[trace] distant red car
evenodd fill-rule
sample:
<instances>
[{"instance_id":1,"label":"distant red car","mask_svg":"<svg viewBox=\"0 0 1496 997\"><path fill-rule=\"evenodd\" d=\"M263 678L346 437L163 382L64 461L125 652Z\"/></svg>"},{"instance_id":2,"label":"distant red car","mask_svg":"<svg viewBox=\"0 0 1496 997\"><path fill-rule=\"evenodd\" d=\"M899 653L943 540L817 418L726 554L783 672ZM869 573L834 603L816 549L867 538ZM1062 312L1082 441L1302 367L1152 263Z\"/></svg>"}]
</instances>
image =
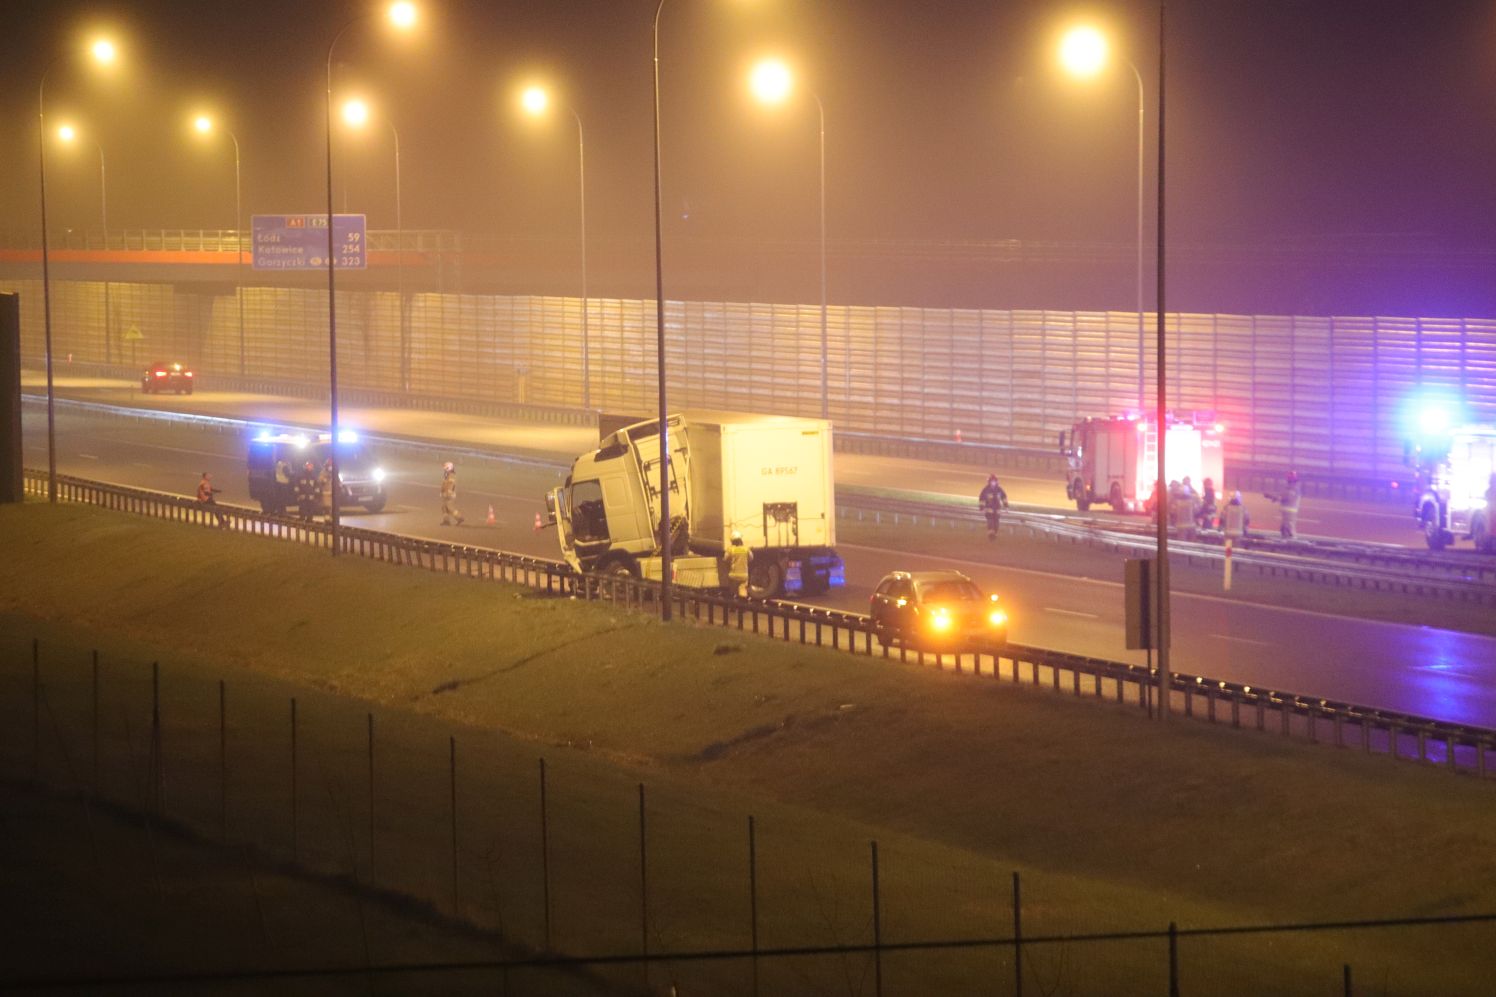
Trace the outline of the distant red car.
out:
<instances>
[{"instance_id":1,"label":"distant red car","mask_svg":"<svg viewBox=\"0 0 1496 997\"><path fill-rule=\"evenodd\" d=\"M193 394L194 372L190 367L179 362L159 362L152 365L142 374L141 389L143 393L158 393L169 391L179 394Z\"/></svg>"}]
</instances>

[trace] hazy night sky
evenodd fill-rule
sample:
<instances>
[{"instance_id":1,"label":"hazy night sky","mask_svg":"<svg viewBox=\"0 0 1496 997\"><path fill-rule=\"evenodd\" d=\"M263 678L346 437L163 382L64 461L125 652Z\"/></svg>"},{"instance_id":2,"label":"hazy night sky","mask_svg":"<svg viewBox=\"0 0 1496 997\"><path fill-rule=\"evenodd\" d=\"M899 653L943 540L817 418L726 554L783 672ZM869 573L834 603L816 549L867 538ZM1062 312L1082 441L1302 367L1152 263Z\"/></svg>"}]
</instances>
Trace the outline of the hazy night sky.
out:
<instances>
[{"instance_id":1,"label":"hazy night sky","mask_svg":"<svg viewBox=\"0 0 1496 997\"><path fill-rule=\"evenodd\" d=\"M515 85L538 73L562 84L586 127L589 231L599 239L649 239L651 231L650 0L552 0L542 3L425 2L419 32L401 41L383 27L382 7L350 2L177 3L155 0L108 4L10 0L0 52L3 231L30 233L37 228L35 109L41 69L58 56L47 86L48 121L76 120L107 152L110 228L233 227L232 155L227 142L206 148L186 127L195 107L214 106L238 134L243 150L245 214L318 211L324 198L322 101L325 49L337 27L364 9L380 15L351 29L338 46L334 91L367 94L401 131L404 226L515 236L567 236L575 228L576 144L570 117L540 128L515 113ZM816 238L815 100L768 112L745 97L744 76L754 56L771 51L790 58L826 105L829 219L833 240L1027 240L1131 244L1135 219L1136 89L1126 65L1088 86L1061 78L1052 62L1056 31L1089 12L1113 26L1119 54L1136 62L1148 90L1148 215L1151 240L1157 87L1157 6L1140 4L1080 5L994 0L666 0L660 28L667 237L804 241ZM1169 8L1168 125L1169 237L1173 246L1392 245L1466 254L1496 252L1496 7L1489 3L1364 0L1356 4L1195 0ZM373 228L394 227L393 148L380 118L369 135L338 145L340 187ZM97 153L88 147L49 152L49 204L56 227L98 227ZM119 24L123 64L107 79L91 73L77 41L91 23Z\"/></svg>"}]
</instances>

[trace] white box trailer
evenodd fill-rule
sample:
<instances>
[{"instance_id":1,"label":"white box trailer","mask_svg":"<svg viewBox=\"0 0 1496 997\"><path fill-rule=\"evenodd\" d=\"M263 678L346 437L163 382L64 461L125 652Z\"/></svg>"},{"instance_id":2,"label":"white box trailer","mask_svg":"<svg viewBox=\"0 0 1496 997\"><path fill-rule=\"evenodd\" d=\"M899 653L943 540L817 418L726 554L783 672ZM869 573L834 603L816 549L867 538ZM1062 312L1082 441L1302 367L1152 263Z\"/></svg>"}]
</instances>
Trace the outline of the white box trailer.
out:
<instances>
[{"instance_id":1,"label":"white box trailer","mask_svg":"<svg viewBox=\"0 0 1496 997\"><path fill-rule=\"evenodd\" d=\"M677 585L731 589L744 580L753 595L816 594L844 581L844 565L835 551L835 518L831 424L826 420L689 410L670 417L672 566ZM659 478L660 436L656 420L620 428L603 439L597 451L577 457L566 483L547 497L566 561L578 570L620 573L658 579L661 569Z\"/></svg>"}]
</instances>

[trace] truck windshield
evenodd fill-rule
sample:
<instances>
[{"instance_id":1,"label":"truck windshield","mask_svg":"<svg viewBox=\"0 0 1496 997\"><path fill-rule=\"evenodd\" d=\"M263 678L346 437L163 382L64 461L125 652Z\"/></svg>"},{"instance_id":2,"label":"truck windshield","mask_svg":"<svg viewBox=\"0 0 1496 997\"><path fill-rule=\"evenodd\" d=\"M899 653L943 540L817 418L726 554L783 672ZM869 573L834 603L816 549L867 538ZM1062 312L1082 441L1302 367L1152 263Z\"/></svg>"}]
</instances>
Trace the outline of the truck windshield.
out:
<instances>
[{"instance_id":1,"label":"truck windshield","mask_svg":"<svg viewBox=\"0 0 1496 997\"><path fill-rule=\"evenodd\" d=\"M571 522L573 533L576 539L583 542L608 540L609 535L601 485L597 480L577 482L571 490Z\"/></svg>"}]
</instances>

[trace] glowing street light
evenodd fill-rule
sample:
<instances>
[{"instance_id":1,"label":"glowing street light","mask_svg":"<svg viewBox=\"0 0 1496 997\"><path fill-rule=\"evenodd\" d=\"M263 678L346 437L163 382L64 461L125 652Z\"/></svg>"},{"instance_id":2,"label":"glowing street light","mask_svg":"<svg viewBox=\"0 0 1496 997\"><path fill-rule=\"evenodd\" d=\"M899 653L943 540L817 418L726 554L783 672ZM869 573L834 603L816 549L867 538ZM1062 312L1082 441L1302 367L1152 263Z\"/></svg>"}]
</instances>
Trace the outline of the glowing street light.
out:
<instances>
[{"instance_id":1,"label":"glowing street light","mask_svg":"<svg viewBox=\"0 0 1496 997\"><path fill-rule=\"evenodd\" d=\"M818 112L819 200L819 243L821 295L820 314L821 419L829 419L829 361L827 309L826 192L825 150L825 119L823 103L818 93L812 93ZM779 59L766 59L754 66L749 75L749 88L761 103L775 105L785 103L791 96L793 89L793 75L789 67ZM845 360L846 370L846 397L850 400L850 344L848 343Z\"/></svg>"},{"instance_id":2,"label":"glowing street light","mask_svg":"<svg viewBox=\"0 0 1496 997\"><path fill-rule=\"evenodd\" d=\"M385 120L393 136L396 222L396 246L397 298L399 303L401 367L402 387L408 388L408 324L403 279L403 227L400 140L398 130L392 120L386 116ZM372 112L367 102L357 97L345 101L342 110L343 121L351 128L362 129L369 122Z\"/></svg>"},{"instance_id":3,"label":"glowing street light","mask_svg":"<svg viewBox=\"0 0 1496 997\"><path fill-rule=\"evenodd\" d=\"M107 201L107 189L105 156L102 144L94 140L99 158L99 166L101 201L101 222L104 248L108 250ZM104 336L106 348L106 362L109 358L112 342L110 327L110 281L104 280ZM67 145L79 140L79 132L71 123L65 123L58 128L58 139Z\"/></svg>"},{"instance_id":4,"label":"glowing street light","mask_svg":"<svg viewBox=\"0 0 1496 997\"><path fill-rule=\"evenodd\" d=\"M371 10L348 21L334 34L327 49L325 103L327 273L328 277L329 337L330 431L334 441L339 437L339 410L337 368L334 211L333 174L333 127L332 68L334 51L337 43L350 27L375 15ZM331 553L336 558L340 544L340 485L338 451L335 445L330 449L332 488L331 515ZM388 6L387 12L390 22L397 30L406 31L413 27L417 19L417 10L409 0L400 0Z\"/></svg>"},{"instance_id":5,"label":"glowing street light","mask_svg":"<svg viewBox=\"0 0 1496 997\"><path fill-rule=\"evenodd\" d=\"M587 252L585 198L585 152L583 126L579 114L569 104L567 109L574 119L577 127L579 174L579 205L581 261L581 304L582 326L581 332L582 360L582 403L584 408L590 408L590 363L589 302L587 280ZM529 86L520 95L520 106L528 116L537 119L547 114L551 103L549 92L541 86Z\"/></svg>"},{"instance_id":6,"label":"glowing street light","mask_svg":"<svg viewBox=\"0 0 1496 997\"><path fill-rule=\"evenodd\" d=\"M60 59L60 55L48 63L41 76L38 89L39 126L38 133L40 203L40 215L42 234L43 298L44 314L44 346L47 398L48 481L48 498L51 503L57 502L54 377L50 311L49 250L47 233L45 176L46 154L45 83L48 75ZM115 46L107 39L97 39L90 49L94 61L101 65L110 65L118 58Z\"/></svg>"},{"instance_id":7,"label":"glowing street light","mask_svg":"<svg viewBox=\"0 0 1496 997\"><path fill-rule=\"evenodd\" d=\"M234 152L235 182L235 237L237 257L236 262L236 294L239 324L239 371L241 378L246 372L244 307L243 276L243 254L244 234L242 225L241 171L239 142L233 131L225 128L225 132L231 140ZM206 138L211 136L215 128L212 118L203 114L196 116L191 125L197 133Z\"/></svg>"},{"instance_id":8,"label":"glowing street light","mask_svg":"<svg viewBox=\"0 0 1496 997\"><path fill-rule=\"evenodd\" d=\"M1133 74L1137 85L1138 105L1137 161L1136 178L1136 298L1138 349L1138 408L1146 408L1144 363L1145 349L1143 289L1144 126L1145 110L1144 87L1136 66L1129 61L1127 65ZM1060 63L1067 73L1079 79L1093 79L1103 72L1111 56L1106 37L1094 26L1080 25L1062 35L1058 53Z\"/></svg>"},{"instance_id":9,"label":"glowing street light","mask_svg":"<svg viewBox=\"0 0 1496 997\"><path fill-rule=\"evenodd\" d=\"M344 103L342 110L342 117L345 123L354 128L362 128L369 120L369 110L367 104L359 99L350 99Z\"/></svg>"}]
</instances>

